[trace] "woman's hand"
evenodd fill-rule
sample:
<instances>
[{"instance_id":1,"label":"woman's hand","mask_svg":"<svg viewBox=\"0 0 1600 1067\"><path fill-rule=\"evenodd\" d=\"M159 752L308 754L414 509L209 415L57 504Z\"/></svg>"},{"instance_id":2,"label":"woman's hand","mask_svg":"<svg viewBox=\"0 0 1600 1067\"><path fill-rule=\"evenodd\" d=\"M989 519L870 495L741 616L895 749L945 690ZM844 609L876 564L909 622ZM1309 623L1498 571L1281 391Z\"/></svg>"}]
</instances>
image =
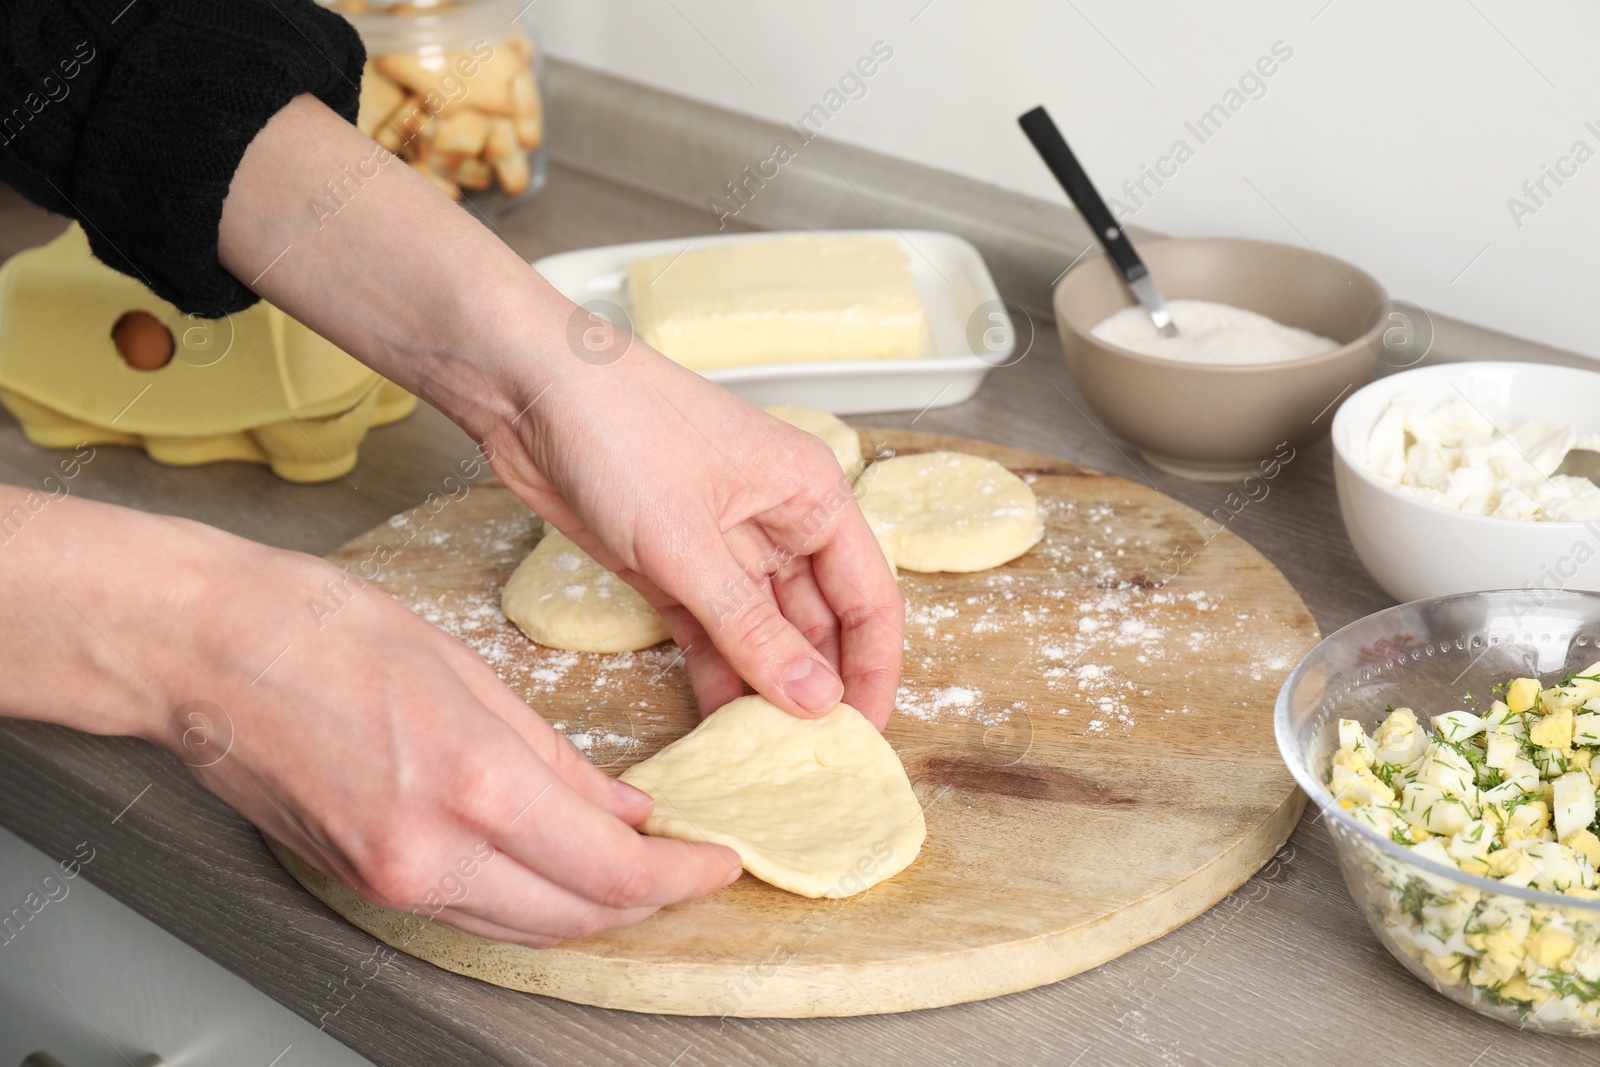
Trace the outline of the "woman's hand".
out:
<instances>
[{"instance_id":1,"label":"woman's hand","mask_svg":"<svg viewBox=\"0 0 1600 1067\"><path fill-rule=\"evenodd\" d=\"M643 592L663 615L686 656L702 711L709 712L742 692L741 679L795 714L825 713L841 696L881 727L893 709L903 638L903 608L893 576L826 447L660 356L637 339L598 358L580 340L595 323L535 274L517 254L400 161L373 162L375 145L312 98L302 96L283 109L251 144L234 178L223 212L220 249L225 265L270 300L451 416L483 445L497 473L536 511ZM304 210L326 180L364 162L368 176L331 219Z\"/></svg>"},{"instance_id":2,"label":"woman's hand","mask_svg":"<svg viewBox=\"0 0 1600 1067\"><path fill-rule=\"evenodd\" d=\"M572 357L578 371L554 378L541 396L524 398L524 384L511 372L502 385L523 417L489 422L480 429L497 475L532 507L645 595L661 613L686 660L700 706L706 714L744 693L743 681L793 712L821 715L844 698L881 728L893 708L902 645L903 611L897 587L833 453L822 441L751 406L623 334L627 351L611 364L592 368Z\"/></svg>"},{"instance_id":3,"label":"woman's hand","mask_svg":"<svg viewBox=\"0 0 1600 1067\"><path fill-rule=\"evenodd\" d=\"M738 877L741 862L731 850L640 835L635 829L652 810L648 796L598 770L500 681L479 656L368 584L318 627L306 605L330 580L347 581L346 575L320 560L267 551L254 567L237 569L223 626L207 626L206 670L190 692L210 695L231 717L235 737L227 757L194 773L208 788L320 868L378 904L425 913L482 936L537 946L637 922L663 905L700 897ZM289 650L253 684L247 679L275 643ZM181 716L163 739L182 755ZM464 880L462 860L478 873Z\"/></svg>"},{"instance_id":4,"label":"woman's hand","mask_svg":"<svg viewBox=\"0 0 1600 1067\"><path fill-rule=\"evenodd\" d=\"M739 876L739 858L728 848L643 836L635 830L652 808L644 793L606 777L504 685L475 653L369 585L319 559L258 545L194 523L70 499L49 502L0 555L0 664L14 684L0 700L0 713L52 719L99 732L141 735L172 750L211 791L326 873L377 903L435 918L484 936L536 946L636 922L661 906L705 895ZM329 587L340 590L338 611L312 612L311 603L327 603ZM19 492L0 487L1 512Z\"/></svg>"}]
</instances>

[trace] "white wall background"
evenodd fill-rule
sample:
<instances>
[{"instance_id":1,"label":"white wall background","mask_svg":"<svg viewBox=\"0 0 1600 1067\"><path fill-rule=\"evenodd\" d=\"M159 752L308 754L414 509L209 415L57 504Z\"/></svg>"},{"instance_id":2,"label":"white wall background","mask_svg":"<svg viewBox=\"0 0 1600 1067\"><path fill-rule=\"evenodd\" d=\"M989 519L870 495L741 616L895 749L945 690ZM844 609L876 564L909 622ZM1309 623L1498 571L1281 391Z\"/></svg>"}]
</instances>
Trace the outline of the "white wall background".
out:
<instances>
[{"instance_id":1,"label":"white wall background","mask_svg":"<svg viewBox=\"0 0 1600 1067\"><path fill-rule=\"evenodd\" d=\"M1590 0L1224 0L908 0L775 2L752 0L541 0L538 10L547 49L556 56L772 121L794 121L880 38L894 55L827 124L826 135L1042 197L1061 195L1014 123L1017 114L1045 103L1108 197L1183 138L1195 154L1132 214L1137 223L1177 235L1226 234L1311 245L1372 270L1393 294L1465 319L1600 357L1600 61L1600 5ZM1184 126L1216 102L1279 40L1294 52L1213 138L1202 144ZM1540 207L1521 190L1582 140L1594 154L1559 188L1547 178ZM1537 210L1515 223L1506 201L1515 194Z\"/></svg>"}]
</instances>

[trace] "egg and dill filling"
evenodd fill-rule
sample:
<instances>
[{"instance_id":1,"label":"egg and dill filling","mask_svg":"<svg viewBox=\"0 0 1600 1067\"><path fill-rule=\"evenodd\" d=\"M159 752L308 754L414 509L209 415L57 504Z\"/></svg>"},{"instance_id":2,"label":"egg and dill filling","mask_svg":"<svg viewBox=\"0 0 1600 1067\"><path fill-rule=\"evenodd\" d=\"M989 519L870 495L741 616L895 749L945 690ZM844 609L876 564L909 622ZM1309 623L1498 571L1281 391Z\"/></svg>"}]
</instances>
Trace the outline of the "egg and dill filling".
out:
<instances>
[{"instance_id":1,"label":"egg and dill filling","mask_svg":"<svg viewBox=\"0 0 1600 1067\"><path fill-rule=\"evenodd\" d=\"M1599 901L1600 825L1596 821L1597 752L1600 748L1600 662L1544 688L1535 678L1520 677L1493 687L1497 698L1485 714L1457 709L1431 717L1431 732L1410 708L1392 706L1370 737L1357 719L1338 720L1339 746L1331 761L1328 785L1336 802L1359 822L1427 860L1502 884ZM1367 891L1389 938L1441 985L1470 987L1476 997L1527 1018L1600 1024L1600 906L1561 908L1474 888L1397 863L1369 845L1365 851L1374 870Z\"/></svg>"}]
</instances>

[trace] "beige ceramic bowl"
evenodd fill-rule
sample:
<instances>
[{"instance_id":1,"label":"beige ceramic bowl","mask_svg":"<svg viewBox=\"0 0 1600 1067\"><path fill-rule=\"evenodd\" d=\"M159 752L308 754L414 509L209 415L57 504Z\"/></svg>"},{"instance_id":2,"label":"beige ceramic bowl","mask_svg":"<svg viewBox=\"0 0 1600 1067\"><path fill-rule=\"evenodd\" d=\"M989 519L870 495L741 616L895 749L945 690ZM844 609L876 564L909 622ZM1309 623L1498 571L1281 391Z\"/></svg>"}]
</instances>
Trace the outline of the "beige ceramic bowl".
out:
<instances>
[{"instance_id":1,"label":"beige ceramic bowl","mask_svg":"<svg viewBox=\"0 0 1600 1067\"><path fill-rule=\"evenodd\" d=\"M1308 249L1262 241L1228 238L1175 238L1141 244L1139 251L1165 298L1216 301L1247 309L1341 342L1340 348L1309 358L1268 364L1226 365L1187 363L1143 355L1096 339L1090 333L1101 320L1136 301L1104 256L1070 270L1055 289L1053 305L1066 357L1078 387L1095 413L1115 432L1136 446L1151 464L1180 476L1202 480L1233 480L1272 458L1281 443L1304 444L1329 431L1336 402L1370 380L1379 354L1376 319L1388 295L1374 278L1354 266Z\"/></svg>"}]
</instances>

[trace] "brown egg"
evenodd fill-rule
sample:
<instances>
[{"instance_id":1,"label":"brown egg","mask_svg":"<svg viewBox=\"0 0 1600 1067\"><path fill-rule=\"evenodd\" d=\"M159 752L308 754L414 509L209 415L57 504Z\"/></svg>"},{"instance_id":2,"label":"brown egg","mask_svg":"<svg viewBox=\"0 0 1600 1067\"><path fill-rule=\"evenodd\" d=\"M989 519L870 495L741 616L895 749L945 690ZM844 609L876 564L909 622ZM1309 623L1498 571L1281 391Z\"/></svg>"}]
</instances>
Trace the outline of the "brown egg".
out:
<instances>
[{"instance_id":1,"label":"brown egg","mask_svg":"<svg viewBox=\"0 0 1600 1067\"><path fill-rule=\"evenodd\" d=\"M118 353L129 366L142 371L153 371L161 368L170 363L175 347L171 333L157 318L145 311L134 310L124 313L114 324L111 335Z\"/></svg>"}]
</instances>

